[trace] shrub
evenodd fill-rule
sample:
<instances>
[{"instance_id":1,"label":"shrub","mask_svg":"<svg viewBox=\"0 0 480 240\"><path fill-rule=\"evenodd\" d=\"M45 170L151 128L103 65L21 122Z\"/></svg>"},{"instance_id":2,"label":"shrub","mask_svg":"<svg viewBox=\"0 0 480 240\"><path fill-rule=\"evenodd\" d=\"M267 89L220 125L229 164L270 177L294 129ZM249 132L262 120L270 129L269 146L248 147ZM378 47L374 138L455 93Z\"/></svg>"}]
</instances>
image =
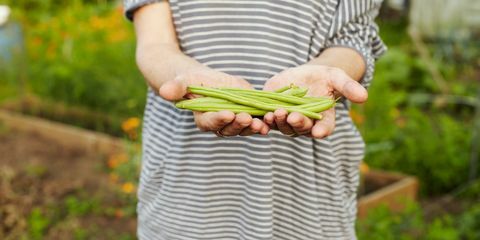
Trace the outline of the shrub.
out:
<instances>
[{"instance_id":1,"label":"shrub","mask_svg":"<svg viewBox=\"0 0 480 240\"><path fill-rule=\"evenodd\" d=\"M422 64L400 47L391 47L389 53L378 62L375 79L369 90L369 100L363 108L358 108L354 110L365 114L365 120L360 124L360 129L367 143L367 149L366 162L375 168L386 169L408 173L420 177L423 193L436 194L449 191L467 181L471 143L472 121L473 116L471 109L456 105L443 103L438 105L433 101L425 101L421 103L411 100L415 93L435 93L436 89Z\"/></svg>"}]
</instances>

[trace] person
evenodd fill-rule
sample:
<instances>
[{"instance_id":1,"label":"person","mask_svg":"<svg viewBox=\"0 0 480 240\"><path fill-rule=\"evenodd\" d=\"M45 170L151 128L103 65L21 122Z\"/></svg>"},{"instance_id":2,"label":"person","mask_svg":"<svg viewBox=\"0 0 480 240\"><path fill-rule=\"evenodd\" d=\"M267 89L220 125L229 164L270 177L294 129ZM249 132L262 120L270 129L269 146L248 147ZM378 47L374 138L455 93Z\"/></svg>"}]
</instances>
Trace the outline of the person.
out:
<instances>
[{"instance_id":1,"label":"person","mask_svg":"<svg viewBox=\"0 0 480 240\"><path fill-rule=\"evenodd\" d=\"M240 1L202 0L124 0L126 16L133 22L137 38L136 61L149 86L143 129L143 158L138 195L138 238L143 239L192 239L196 240L235 239L242 240L293 239L297 240L328 239L355 239L356 195L359 178L358 168L364 153L364 142L350 118L348 110L350 102L361 103L367 100L367 87L371 82L375 61L385 50L374 21L380 2L373 0L244 0ZM270 91L292 84L307 88L310 96L343 96L336 107L323 113L323 120L314 121L298 113L288 114L283 108L267 114L262 119L244 113L235 114L229 111L199 113L177 109L171 102L185 98L189 84L216 87L254 88Z\"/></svg>"}]
</instances>

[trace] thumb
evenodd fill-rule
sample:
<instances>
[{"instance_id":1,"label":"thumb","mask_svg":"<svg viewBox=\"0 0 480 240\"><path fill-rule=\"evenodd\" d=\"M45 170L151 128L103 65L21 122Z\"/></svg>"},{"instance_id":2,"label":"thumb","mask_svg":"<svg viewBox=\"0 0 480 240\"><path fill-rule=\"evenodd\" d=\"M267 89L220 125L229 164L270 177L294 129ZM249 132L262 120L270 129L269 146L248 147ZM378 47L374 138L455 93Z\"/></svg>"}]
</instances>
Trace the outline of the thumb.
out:
<instances>
[{"instance_id":1,"label":"thumb","mask_svg":"<svg viewBox=\"0 0 480 240\"><path fill-rule=\"evenodd\" d=\"M187 93L187 84L183 81L181 81L176 79L163 83L159 90L159 95L163 98L169 101L174 101L182 99Z\"/></svg>"},{"instance_id":2,"label":"thumb","mask_svg":"<svg viewBox=\"0 0 480 240\"><path fill-rule=\"evenodd\" d=\"M355 103L362 103L366 101L368 97L368 93L366 89L358 82L352 79L346 74L342 72L342 73L335 74L332 80L333 88L340 93L345 97L351 101Z\"/></svg>"}]
</instances>

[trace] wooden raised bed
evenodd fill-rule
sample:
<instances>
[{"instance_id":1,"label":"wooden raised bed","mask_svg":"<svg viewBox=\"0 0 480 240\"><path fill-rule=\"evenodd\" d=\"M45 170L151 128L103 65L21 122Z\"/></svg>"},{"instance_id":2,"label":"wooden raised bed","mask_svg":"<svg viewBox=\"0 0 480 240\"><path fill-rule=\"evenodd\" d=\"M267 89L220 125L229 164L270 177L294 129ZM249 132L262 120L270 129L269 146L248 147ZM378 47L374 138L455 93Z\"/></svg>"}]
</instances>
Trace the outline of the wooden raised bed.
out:
<instances>
[{"instance_id":1,"label":"wooden raised bed","mask_svg":"<svg viewBox=\"0 0 480 240\"><path fill-rule=\"evenodd\" d=\"M91 131L68 125L38 118L24 115L0 109L0 124L3 124L12 129L23 131L34 132L47 138L51 139L67 146L75 146L88 152L96 152L107 155L116 152L124 150L124 143L122 139L109 136L105 134Z\"/></svg>"},{"instance_id":2,"label":"wooden raised bed","mask_svg":"<svg viewBox=\"0 0 480 240\"><path fill-rule=\"evenodd\" d=\"M125 151L125 143L120 139L104 134L83 129L60 123L50 121L35 117L32 117L0 109L0 124L3 124L10 128L23 131L35 132L46 137L68 145L74 145L88 151L93 151L102 154L109 154L120 151ZM406 201L415 200L418 189L418 181L416 178L395 173L379 171L370 171L363 176L363 180L365 184L365 194L361 193L358 202L358 217L365 217L369 210L381 205L385 205L395 211L404 209Z\"/></svg>"},{"instance_id":3,"label":"wooden raised bed","mask_svg":"<svg viewBox=\"0 0 480 240\"><path fill-rule=\"evenodd\" d=\"M358 216L361 218L366 216L371 209L384 205L393 211L399 211L405 208L407 203L410 201L415 201L417 196L418 188L418 180L414 177L395 173L373 170L375 171L370 171L363 176L365 194L360 197L358 201Z\"/></svg>"}]
</instances>

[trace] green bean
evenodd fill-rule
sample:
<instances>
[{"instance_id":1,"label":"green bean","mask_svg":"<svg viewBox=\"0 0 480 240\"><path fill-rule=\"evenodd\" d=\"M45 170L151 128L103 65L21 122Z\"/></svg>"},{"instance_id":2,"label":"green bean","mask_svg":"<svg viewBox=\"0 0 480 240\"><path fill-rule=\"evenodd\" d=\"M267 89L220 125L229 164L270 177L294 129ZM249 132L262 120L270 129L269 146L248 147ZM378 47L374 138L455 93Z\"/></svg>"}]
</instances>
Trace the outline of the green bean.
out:
<instances>
[{"instance_id":1,"label":"green bean","mask_svg":"<svg viewBox=\"0 0 480 240\"><path fill-rule=\"evenodd\" d=\"M180 103L184 104L197 103L204 103L202 102L209 103L233 103L224 99L217 98L211 97L196 97L198 98L194 98L185 100L178 101L177 104Z\"/></svg>"},{"instance_id":2,"label":"green bean","mask_svg":"<svg viewBox=\"0 0 480 240\"><path fill-rule=\"evenodd\" d=\"M259 96L255 94L253 94L246 92L235 92L235 94L238 94L249 98L253 100L257 100L257 101L269 104L276 104L284 106L293 106L294 104L273 99L266 97Z\"/></svg>"},{"instance_id":3,"label":"green bean","mask_svg":"<svg viewBox=\"0 0 480 240\"><path fill-rule=\"evenodd\" d=\"M277 93L281 93L286 91L287 90L291 89L292 87L292 85L288 86L286 86L278 89L273 92Z\"/></svg>"},{"instance_id":4,"label":"green bean","mask_svg":"<svg viewBox=\"0 0 480 240\"><path fill-rule=\"evenodd\" d=\"M191 93L198 94L205 96L221 98L240 104L268 111L274 111L280 108L282 108L290 112L298 112L303 114L308 117L315 119L321 119L322 117L321 115L313 112L302 109L289 106L282 106L271 104L261 103L253 101L247 97L245 97L235 93L223 90L211 88L199 87L192 86L188 88ZM285 95L283 97L292 98L294 97Z\"/></svg>"},{"instance_id":5,"label":"green bean","mask_svg":"<svg viewBox=\"0 0 480 240\"><path fill-rule=\"evenodd\" d=\"M190 108L186 108L186 109L194 111L207 112L217 112L225 110L230 111L236 114L241 113L247 113L253 116L264 116L267 112L267 111L255 109L246 110L244 109L226 109L222 108L206 107L188 107Z\"/></svg>"},{"instance_id":6,"label":"green bean","mask_svg":"<svg viewBox=\"0 0 480 240\"><path fill-rule=\"evenodd\" d=\"M294 96L301 97L305 96L309 89L305 88L295 87L297 88L291 88L281 93L282 94L290 95Z\"/></svg>"},{"instance_id":7,"label":"green bean","mask_svg":"<svg viewBox=\"0 0 480 240\"><path fill-rule=\"evenodd\" d=\"M245 112L249 113L256 116L262 116L267 112L262 110L243 105L239 105L232 102L221 99L216 100L221 100L226 102L214 103L215 102L198 101L191 101L196 99L192 99L188 100L181 101L176 103L175 106L179 108L205 112L210 111L219 111L226 110L231 111L236 113ZM202 98L197 98L198 100ZM215 99L217 98L212 98Z\"/></svg>"},{"instance_id":8,"label":"green bean","mask_svg":"<svg viewBox=\"0 0 480 240\"><path fill-rule=\"evenodd\" d=\"M299 97L278 93L265 91L257 90L240 89L228 88L222 88L218 90L221 90L226 92L235 93L239 93L253 95L262 97L266 97L284 102L290 103L293 104L304 104L312 101L310 101ZM195 88L210 89L212 88L194 87Z\"/></svg>"},{"instance_id":9,"label":"green bean","mask_svg":"<svg viewBox=\"0 0 480 240\"><path fill-rule=\"evenodd\" d=\"M330 101L317 102L300 105L294 106L297 108L301 108L309 111L316 112L322 112L333 107L333 105L334 107L336 102L334 100L330 100Z\"/></svg>"},{"instance_id":10,"label":"green bean","mask_svg":"<svg viewBox=\"0 0 480 240\"><path fill-rule=\"evenodd\" d=\"M233 109L250 110L257 110L259 109L243 105L236 104L231 102L227 103L216 103L200 102L198 103L194 102L186 103L182 102L179 102L174 105L179 108L183 108L187 109L192 107L199 108L203 107L222 108L225 110Z\"/></svg>"}]
</instances>

